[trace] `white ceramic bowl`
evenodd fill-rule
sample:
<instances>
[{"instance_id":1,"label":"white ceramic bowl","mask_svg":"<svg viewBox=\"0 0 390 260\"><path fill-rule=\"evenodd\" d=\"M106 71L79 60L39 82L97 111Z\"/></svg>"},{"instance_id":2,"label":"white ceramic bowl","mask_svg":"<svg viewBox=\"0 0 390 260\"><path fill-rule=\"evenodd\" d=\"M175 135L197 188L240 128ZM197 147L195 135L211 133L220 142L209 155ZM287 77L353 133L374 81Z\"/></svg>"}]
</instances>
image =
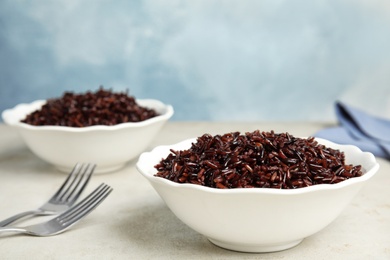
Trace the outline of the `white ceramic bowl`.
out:
<instances>
[{"instance_id":1,"label":"white ceramic bowl","mask_svg":"<svg viewBox=\"0 0 390 260\"><path fill-rule=\"evenodd\" d=\"M59 126L34 126L21 122L27 115L40 108L45 104L46 100L40 100L27 104L20 104L11 109L3 110L2 117L5 123L15 128L19 132L29 148L39 157L52 164L61 171L69 172L77 162L89 162L97 164L96 173L110 172L119 169L146 149L166 121L170 119L174 112L172 106L164 104L158 100L146 99L136 101L139 105L156 110L161 115L141 122L132 122L109 126L101 125L84 127L80 128Z\"/></svg>"},{"instance_id":2,"label":"white ceramic bowl","mask_svg":"<svg viewBox=\"0 0 390 260\"><path fill-rule=\"evenodd\" d=\"M159 146L151 151L141 154L136 165L138 170L151 184L174 214L191 228L207 237L211 242L221 247L232 250L248 252L269 252L287 249L299 244L303 239L323 229L335 219L354 197L360 189L378 170L379 166L374 157L371 153L363 152L357 147L348 145L340 145L321 139L316 138L318 142L330 147L344 151L347 159L346 163L361 164L365 173L361 177L357 177L335 184L324 184L290 190L283 190L268 188L255 188L219 189L191 184L181 184L159 177L154 176L157 170L153 167L169 154L169 149L182 150L190 148L192 142L196 142L196 139L187 140L172 146Z\"/></svg>"}]
</instances>

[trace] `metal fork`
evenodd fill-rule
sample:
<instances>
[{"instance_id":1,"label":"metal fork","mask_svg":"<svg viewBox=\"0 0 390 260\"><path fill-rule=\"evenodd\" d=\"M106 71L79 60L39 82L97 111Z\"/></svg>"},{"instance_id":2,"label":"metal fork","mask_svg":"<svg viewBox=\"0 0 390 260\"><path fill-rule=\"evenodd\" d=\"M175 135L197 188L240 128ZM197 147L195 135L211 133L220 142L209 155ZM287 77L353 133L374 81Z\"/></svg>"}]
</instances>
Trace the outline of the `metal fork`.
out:
<instances>
[{"instance_id":1,"label":"metal fork","mask_svg":"<svg viewBox=\"0 0 390 260\"><path fill-rule=\"evenodd\" d=\"M0 227L0 232L13 232L22 233L35 236L50 236L58 234L63 232L68 229L79 221L88 214L94 209L109 195L113 188L103 183L84 199L80 202L67 210L60 215L46 222L41 223L24 227Z\"/></svg>"},{"instance_id":2,"label":"metal fork","mask_svg":"<svg viewBox=\"0 0 390 260\"><path fill-rule=\"evenodd\" d=\"M4 220L0 222L0 227L6 226L16 221L28 216L38 216L51 215L58 214L66 210L74 204L81 194L85 188L90 179L93 172L96 166L95 164L76 164L75 166L65 181L55 194L45 203L37 209L24 212L15 215Z\"/></svg>"}]
</instances>

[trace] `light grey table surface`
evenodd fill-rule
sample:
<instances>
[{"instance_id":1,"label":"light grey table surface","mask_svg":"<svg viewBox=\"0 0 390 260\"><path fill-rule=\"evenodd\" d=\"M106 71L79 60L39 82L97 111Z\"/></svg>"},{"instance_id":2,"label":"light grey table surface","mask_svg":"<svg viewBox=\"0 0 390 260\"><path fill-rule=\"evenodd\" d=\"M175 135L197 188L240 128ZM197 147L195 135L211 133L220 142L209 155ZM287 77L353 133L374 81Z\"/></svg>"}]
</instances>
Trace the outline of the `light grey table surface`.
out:
<instances>
[{"instance_id":1,"label":"light grey table surface","mask_svg":"<svg viewBox=\"0 0 390 260\"><path fill-rule=\"evenodd\" d=\"M111 195L94 211L85 219L63 234L50 237L33 237L22 235L0 235L0 259L222 259L390 259L390 162L378 158L381 167L379 171L335 221L319 233L307 238L299 245L288 250L272 253L254 254L235 252L216 247L203 236L192 230L174 216L148 182L136 170L134 160L117 172L93 176L85 195L103 181L115 188ZM7 126L0 124L0 220L19 212L40 206L59 186L66 176L31 153L16 132ZM257 129L266 131L287 132L296 136L309 136L327 125L318 123L234 123L202 122L168 122L151 144L150 149L157 145L175 143L184 139L200 136L204 133L219 134L234 131L248 132Z\"/></svg>"}]
</instances>

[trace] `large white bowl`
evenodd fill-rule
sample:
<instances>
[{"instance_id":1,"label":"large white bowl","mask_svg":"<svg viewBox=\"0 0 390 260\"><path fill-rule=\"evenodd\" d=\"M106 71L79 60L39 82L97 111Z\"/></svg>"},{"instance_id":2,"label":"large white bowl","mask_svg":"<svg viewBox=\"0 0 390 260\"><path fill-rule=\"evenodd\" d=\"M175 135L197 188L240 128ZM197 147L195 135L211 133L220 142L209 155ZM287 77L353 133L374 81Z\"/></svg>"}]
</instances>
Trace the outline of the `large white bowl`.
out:
<instances>
[{"instance_id":1,"label":"large white bowl","mask_svg":"<svg viewBox=\"0 0 390 260\"><path fill-rule=\"evenodd\" d=\"M252 188L218 189L192 184L181 184L159 177L154 176L158 171L153 167L169 154L170 149L183 150L190 148L192 142L196 142L196 139L186 140L173 146L158 146L150 152L142 153L136 165L138 170L151 184L174 214L191 228L207 237L211 242L221 247L232 250L248 252L268 252L288 249L298 244L305 238L321 230L331 223L342 211L358 192L363 185L377 172L380 167L371 153L363 152L358 147L347 145L340 145L321 139L315 138L318 142L332 148L338 149L345 152L347 164L360 164L364 170L364 175L346 180L336 184L321 184L308 187L289 190L282 190L270 188Z\"/></svg>"},{"instance_id":2,"label":"large white bowl","mask_svg":"<svg viewBox=\"0 0 390 260\"><path fill-rule=\"evenodd\" d=\"M127 162L133 159L146 149L166 121L170 119L174 112L172 106L164 104L158 100L148 99L136 100L139 105L156 110L160 115L144 121L124 123L111 126L100 125L78 128L74 127L54 126L34 126L21 122L26 116L36 110L40 109L46 101L42 100L35 101L29 104L20 104L11 109L3 110L2 117L5 123L15 128L19 132L29 148L39 157L52 164L61 171L69 172L77 162L89 162L98 164L95 173L102 173L117 170L124 166Z\"/></svg>"}]
</instances>

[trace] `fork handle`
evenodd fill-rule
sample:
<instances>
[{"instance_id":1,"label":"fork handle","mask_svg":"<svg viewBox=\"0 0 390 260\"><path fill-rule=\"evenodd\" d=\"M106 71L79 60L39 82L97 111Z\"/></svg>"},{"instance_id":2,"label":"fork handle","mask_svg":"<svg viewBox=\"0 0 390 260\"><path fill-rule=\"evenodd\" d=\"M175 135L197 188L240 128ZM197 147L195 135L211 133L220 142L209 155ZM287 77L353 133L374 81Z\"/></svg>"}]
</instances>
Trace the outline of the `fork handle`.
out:
<instances>
[{"instance_id":1,"label":"fork handle","mask_svg":"<svg viewBox=\"0 0 390 260\"><path fill-rule=\"evenodd\" d=\"M23 233L27 233L27 231L25 229L16 227L0 227L0 233L5 232L12 232Z\"/></svg>"},{"instance_id":2,"label":"fork handle","mask_svg":"<svg viewBox=\"0 0 390 260\"><path fill-rule=\"evenodd\" d=\"M26 217L28 216L32 216L41 215L42 213L42 211L38 210L32 210L28 211L22 212L18 214L17 214L6 219L0 222L0 227L4 227L16 221Z\"/></svg>"}]
</instances>

